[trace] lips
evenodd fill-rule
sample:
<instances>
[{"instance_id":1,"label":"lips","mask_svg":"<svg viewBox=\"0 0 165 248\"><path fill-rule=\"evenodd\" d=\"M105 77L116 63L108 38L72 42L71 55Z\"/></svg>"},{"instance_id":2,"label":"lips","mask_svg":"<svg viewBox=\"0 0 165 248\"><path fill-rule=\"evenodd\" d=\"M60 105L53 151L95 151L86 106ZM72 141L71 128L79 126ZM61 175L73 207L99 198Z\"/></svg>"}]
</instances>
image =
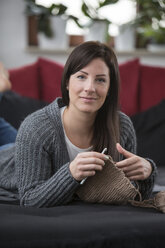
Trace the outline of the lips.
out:
<instances>
[{"instance_id":1,"label":"lips","mask_svg":"<svg viewBox=\"0 0 165 248\"><path fill-rule=\"evenodd\" d=\"M93 99L93 101L98 99L94 97L80 97L80 98L88 101L92 101Z\"/></svg>"}]
</instances>

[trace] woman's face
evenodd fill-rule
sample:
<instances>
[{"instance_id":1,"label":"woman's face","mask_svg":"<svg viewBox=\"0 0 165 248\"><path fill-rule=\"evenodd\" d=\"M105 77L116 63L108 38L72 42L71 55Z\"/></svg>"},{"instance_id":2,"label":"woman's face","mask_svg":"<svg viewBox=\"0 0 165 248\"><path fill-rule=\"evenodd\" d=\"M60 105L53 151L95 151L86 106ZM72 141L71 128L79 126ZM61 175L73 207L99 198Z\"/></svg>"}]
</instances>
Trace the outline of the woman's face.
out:
<instances>
[{"instance_id":1,"label":"woman's face","mask_svg":"<svg viewBox=\"0 0 165 248\"><path fill-rule=\"evenodd\" d=\"M70 101L69 104L69 108L73 108L78 110L82 112L95 113L101 108L105 101L110 85L109 69L105 63L104 61L99 58L93 60L86 66L79 71L72 75L71 76L67 88L69 92L69 97Z\"/></svg>"}]
</instances>

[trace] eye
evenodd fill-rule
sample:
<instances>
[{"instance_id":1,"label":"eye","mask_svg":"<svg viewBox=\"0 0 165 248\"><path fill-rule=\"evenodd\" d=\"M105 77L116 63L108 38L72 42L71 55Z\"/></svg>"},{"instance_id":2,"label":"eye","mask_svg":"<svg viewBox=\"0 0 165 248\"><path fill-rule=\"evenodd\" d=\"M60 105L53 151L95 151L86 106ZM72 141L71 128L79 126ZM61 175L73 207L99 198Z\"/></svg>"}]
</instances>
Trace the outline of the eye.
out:
<instances>
[{"instance_id":1,"label":"eye","mask_svg":"<svg viewBox=\"0 0 165 248\"><path fill-rule=\"evenodd\" d=\"M99 83L105 83L106 82L105 78L96 78L96 81Z\"/></svg>"},{"instance_id":2,"label":"eye","mask_svg":"<svg viewBox=\"0 0 165 248\"><path fill-rule=\"evenodd\" d=\"M85 76L83 75L78 75L77 78L80 79L85 79Z\"/></svg>"}]
</instances>

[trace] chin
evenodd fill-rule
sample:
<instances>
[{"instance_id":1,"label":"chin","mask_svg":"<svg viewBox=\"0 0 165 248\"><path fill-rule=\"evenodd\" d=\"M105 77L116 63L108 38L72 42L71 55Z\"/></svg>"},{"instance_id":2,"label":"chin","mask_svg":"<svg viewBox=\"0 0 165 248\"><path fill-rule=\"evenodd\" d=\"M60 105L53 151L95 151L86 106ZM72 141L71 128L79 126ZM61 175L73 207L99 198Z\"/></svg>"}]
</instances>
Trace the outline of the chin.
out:
<instances>
[{"instance_id":1,"label":"chin","mask_svg":"<svg viewBox=\"0 0 165 248\"><path fill-rule=\"evenodd\" d=\"M86 106L82 106L78 109L82 112L87 113L96 113L99 109L100 108L88 107Z\"/></svg>"},{"instance_id":2,"label":"chin","mask_svg":"<svg viewBox=\"0 0 165 248\"><path fill-rule=\"evenodd\" d=\"M90 103L91 104L87 103L78 103L77 105L77 109L78 109L82 112L90 113L94 113L98 112L99 109L103 106L104 102L100 102L100 103L95 104L97 103L92 104Z\"/></svg>"}]
</instances>

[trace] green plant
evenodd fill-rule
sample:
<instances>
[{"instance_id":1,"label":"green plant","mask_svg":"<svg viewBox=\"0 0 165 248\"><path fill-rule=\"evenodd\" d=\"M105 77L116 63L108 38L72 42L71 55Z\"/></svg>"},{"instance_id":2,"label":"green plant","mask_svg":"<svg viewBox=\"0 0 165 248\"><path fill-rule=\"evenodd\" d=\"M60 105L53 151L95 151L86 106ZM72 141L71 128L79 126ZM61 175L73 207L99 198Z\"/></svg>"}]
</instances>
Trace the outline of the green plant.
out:
<instances>
[{"instance_id":1,"label":"green plant","mask_svg":"<svg viewBox=\"0 0 165 248\"><path fill-rule=\"evenodd\" d=\"M109 42L110 38L108 31L110 22L111 21L101 15L100 12L101 9L106 6L117 3L120 0L97 0L97 5L95 6L90 3L90 1L89 0L87 4L87 1L84 0L82 1L81 10L84 15L88 20L87 24L81 26L84 27L88 27L92 26L93 23L97 21L102 22L100 21L105 22L106 25L105 38L106 41Z\"/></svg>"},{"instance_id":2,"label":"green plant","mask_svg":"<svg viewBox=\"0 0 165 248\"><path fill-rule=\"evenodd\" d=\"M99 11L102 7L108 6L108 5L117 3L120 0L103 0L105 1L98 0L97 2L97 6L95 7L89 3L88 4L83 0L81 8L83 14L87 17L93 22L94 21L100 20L107 21L109 23L111 22L105 18L104 18L100 16Z\"/></svg>"},{"instance_id":3,"label":"green plant","mask_svg":"<svg viewBox=\"0 0 165 248\"><path fill-rule=\"evenodd\" d=\"M134 23L137 29L138 42L138 46L143 48L146 44L151 43L165 44L165 4L163 0L136 0L137 4L137 15L135 21L134 19Z\"/></svg>"},{"instance_id":4,"label":"green plant","mask_svg":"<svg viewBox=\"0 0 165 248\"><path fill-rule=\"evenodd\" d=\"M46 36L50 38L54 36L54 33L53 33L50 21L50 17L53 16L65 16L66 19L73 19L78 26L81 27L82 27L79 23L78 17L72 16L74 15L69 15L65 12L67 12L67 6L66 6L63 4L53 4L49 7L46 7L42 5L37 4L35 0L25 0L26 4L25 12L27 16L37 16L38 28L38 32L43 32Z\"/></svg>"},{"instance_id":5,"label":"green plant","mask_svg":"<svg viewBox=\"0 0 165 248\"><path fill-rule=\"evenodd\" d=\"M67 8L65 5L61 4L53 4L49 7L46 7L42 5L37 4L35 0L25 0L26 4L25 12L27 16L37 16L38 30L38 32L43 32L46 36L50 38L53 37L54 33L53 33L50 21L50 16L57 15L55 16L64 15L67 9Z\"/></svg>"},{"instance_id":6,"label":"green plant","mask_svg":"<svg viewBox=\"0 0 165 248\"><path fill-rule=\"evenodd\" d=\"M146 26L142 28L141 29L139 32L140 35L143 36L143 43L162 44L165 44L165 29L164 27L160 27L156 29L155 29L150 26Z\"/></svg>"}]
</instances>

